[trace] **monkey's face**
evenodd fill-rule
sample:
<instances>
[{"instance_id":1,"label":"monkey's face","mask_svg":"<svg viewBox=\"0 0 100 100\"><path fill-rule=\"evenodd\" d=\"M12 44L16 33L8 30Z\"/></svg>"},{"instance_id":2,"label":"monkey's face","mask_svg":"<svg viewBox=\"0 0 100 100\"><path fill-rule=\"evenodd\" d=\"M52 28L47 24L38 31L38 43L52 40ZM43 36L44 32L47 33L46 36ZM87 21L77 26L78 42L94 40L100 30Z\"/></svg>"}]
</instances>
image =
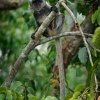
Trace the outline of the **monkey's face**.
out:
<instances>
[{"instance_id":1,"label":"monkey's face","mask_svg":"<svg viewBox=\"0 0 100 100\"><path fill-rule=\"evenodd\" d=\"M36 3L41 2L42 4L43 0L32 0L32 3Z\"/></svg>"},{"instance_id":2,"label":"monkey's face","mask_svg":"<svg viewBox=\"0 0 100 100\"><path fill-rule=\"evenodd\" d=\"M30 3L31 8L37 11L38 11L45 6L46 3L45 0L32 0L31 5Z\"/></svg>"}]
</instances>

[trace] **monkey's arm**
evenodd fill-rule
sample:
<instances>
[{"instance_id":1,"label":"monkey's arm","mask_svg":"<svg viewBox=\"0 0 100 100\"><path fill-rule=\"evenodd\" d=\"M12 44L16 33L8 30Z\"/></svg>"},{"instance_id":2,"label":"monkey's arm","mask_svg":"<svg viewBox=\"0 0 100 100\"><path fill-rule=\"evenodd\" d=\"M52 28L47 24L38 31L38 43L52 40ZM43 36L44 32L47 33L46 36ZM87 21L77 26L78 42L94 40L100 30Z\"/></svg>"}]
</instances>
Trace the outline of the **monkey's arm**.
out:
<instances>
[{"instance_id":1,"label":"monkey's arm","mask_svg":"<svg viewBox=\"0 0 100 100\"><path fill-rule=\"evenodd\" d=\"M39 10L41 11L37 11L35 10L33 14L36 22L37 28L35 32L31 35L31 38L34 39L36 37L34 36L37 30L41 25L45 19L49 14L51 11L51 7L46 5L41 9ZM42 35L46 37L49 37L47 30L45 30L45 31Z\"/></svg>"},{"instance_id":2,"label":"monkey's arm","mask_svg":"<svg viewBox=\"0 0 100 100\"><path fill-rule=\"evenodd\" d=\"M40 23L37 21L36 20L37 26L37 28L34 33L31 34L31 38L34 39L35 39L35 34L38 29L42 23ZM42 35L46 37L49 37L49 35L47 31L48 30L45 30Z\"/></svg>"}]
</instances>

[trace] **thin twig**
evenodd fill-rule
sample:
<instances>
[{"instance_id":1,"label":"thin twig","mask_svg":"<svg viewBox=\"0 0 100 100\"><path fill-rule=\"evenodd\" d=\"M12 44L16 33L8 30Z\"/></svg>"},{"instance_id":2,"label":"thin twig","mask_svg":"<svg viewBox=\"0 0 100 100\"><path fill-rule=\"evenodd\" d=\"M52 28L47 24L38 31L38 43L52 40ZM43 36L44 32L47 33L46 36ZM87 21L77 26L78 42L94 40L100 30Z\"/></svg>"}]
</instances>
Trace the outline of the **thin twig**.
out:
<instances>
[{"instance_id":1,"label":"thin twig","mask_svg":"<svg viewBox=\"0 0 100 100\"><path fill-rule=\"evenodd\" d=\"M46 43L55 39L58 38L66 36L82 36L80 33L80 31L77 31L73 32L65 32L51 37L41 40L39 44L37 45L40 45ZM92 37L93 35L92 34L84 33L86 37Z\"/></svg>"}]
</instances>

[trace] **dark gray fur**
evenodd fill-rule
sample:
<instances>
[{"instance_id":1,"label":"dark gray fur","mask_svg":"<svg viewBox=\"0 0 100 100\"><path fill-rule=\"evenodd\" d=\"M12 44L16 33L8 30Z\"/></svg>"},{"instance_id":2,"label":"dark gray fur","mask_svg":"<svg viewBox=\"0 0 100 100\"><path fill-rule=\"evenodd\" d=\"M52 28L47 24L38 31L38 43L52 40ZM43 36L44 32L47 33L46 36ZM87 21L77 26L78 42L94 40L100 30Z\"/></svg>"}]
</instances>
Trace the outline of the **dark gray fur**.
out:
<instances>
[{"instance_id":1,"label":"dark gray fur","mask_svg":"<svg viewBox=\"0 0 100 100\"><path fill-rule=\"evenodd\" d=\"M32 7L34 11L34 15L37 25L37 27L39 27L47 16L50 14L51 10L51 6L46 3L45 0L32 0L31 5L31 9ZM64 20L64 15L62 14L58 14L56 18L52 21L46 30L43 34L43 36L47 37L52 36L56 34L62 33L61 32Z\"/></svg>"}]
</instances>

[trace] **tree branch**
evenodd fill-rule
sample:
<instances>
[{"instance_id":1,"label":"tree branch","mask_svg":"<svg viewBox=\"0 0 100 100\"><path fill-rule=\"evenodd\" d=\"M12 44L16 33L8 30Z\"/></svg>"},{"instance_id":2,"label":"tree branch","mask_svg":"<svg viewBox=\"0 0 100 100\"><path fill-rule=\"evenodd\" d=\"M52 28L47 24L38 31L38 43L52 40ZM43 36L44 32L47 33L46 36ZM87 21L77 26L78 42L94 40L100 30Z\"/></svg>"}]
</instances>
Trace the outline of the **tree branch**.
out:
<instances>
[{"instance_id":1,"label":"tree branch","mask_svg":"<svg viewBox=\"0 0 100 100\"><path fill-rule=\"evenodd\" d=\"M24 3L22 2L26 2L23 0L0 0L0 10L6 10L15 9L19 7Z\"/></svg>"},{"instance_id":2,"label":"tree branch","mask_svg":"<svg viewBox=\"0 0 100 100\"><path fill-rule=\"evenodd\" d=\"M77 31L73 32L66 32L53 36L40 41L41 42L37 45L40 45L46 43L55 39L58 38L66 36L78 36L82 37L81 33L79 32L81 31ZM87 37L93 37L93 35L91 34L85 33L83 34Z\"/></svg>"}]
</instances>

